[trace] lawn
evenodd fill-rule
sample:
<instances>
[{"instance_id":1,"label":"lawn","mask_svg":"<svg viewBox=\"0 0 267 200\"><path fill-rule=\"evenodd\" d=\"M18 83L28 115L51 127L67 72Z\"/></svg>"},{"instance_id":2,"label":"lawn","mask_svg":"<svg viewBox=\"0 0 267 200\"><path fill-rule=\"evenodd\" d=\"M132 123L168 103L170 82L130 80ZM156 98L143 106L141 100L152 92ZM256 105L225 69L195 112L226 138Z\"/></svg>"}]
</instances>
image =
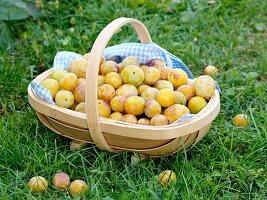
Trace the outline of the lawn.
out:
<instances>
[{"instance_id":1,"label":"lawn","mask_svg":"<svg viewBox=\"0 0 267 200\"><path fill-rule=\"evenodd\" d=\"M127 1L90 1L74 0L61 2L57 5L54 1L44 1L40 11L42 16L37 19L30 18L23 20L10 22L10 29L14 36L14 49L0 54L0 199L71 199L67 191L59 191L52 187L51 181L55 172L64 171L70 175L71 180L84 179L91 187L86 199L257 199L267 199L267 193L267 55L267 5L266 1L248 0L233 1L229 0L215 1L196 0L156 1L149 0ZM69 151L70 140L53 133L40 122L27 100L27 87L33 78L50 67L57 51L67 50L83 54L89 51L99 32L111 21L121 16L137 18L147 26L154 42L181 58L196 77L203 73L204 65L215 65L220 71L216 78L221 88L221 110L207 135L194 147L188 151L157 159L149 159L134 166L130 164L131 153L125 152L117 154L101 151L92 145L78 151ZM27 187L27 183L31 177L37 175L46 177L50 183L48 192L40 194L32 194ZM157 174L166 169L172 169L177 175L177 182L166 189L157 182ZM138 41L133 29L126 27L113 38L110 45L133 41ZM232 118L239 113L246 113L249 118L249 126L242 128L232 126Z\"/></svg>"}]
</instances>

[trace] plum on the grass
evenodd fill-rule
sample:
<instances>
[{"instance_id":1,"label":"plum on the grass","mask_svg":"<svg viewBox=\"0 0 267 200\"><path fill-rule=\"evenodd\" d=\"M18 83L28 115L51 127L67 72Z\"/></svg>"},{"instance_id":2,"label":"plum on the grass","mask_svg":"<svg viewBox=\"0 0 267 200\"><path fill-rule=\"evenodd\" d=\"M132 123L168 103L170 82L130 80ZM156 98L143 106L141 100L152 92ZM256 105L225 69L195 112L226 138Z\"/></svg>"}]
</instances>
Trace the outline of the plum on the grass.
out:
<instances>
[{"instance_id":1,"label":"plum on the grass","mask_svg":"<svg viewBox=\"0 0 267 200\"><path fill-rule=\"evenodd\" d=\"M48 182L47 181L44 177L40 176L35 176L33 177L29 180L28 185L29 189L31 189L33 191L42 191L47 190L48 186Z\"/></svg>"},{"instance_id":2,"label":"plum on the grass","mask_svg":"<svg viewBox=\"0 0 267 200\"><path fill-rule=\"evenodd\" d=\"M176 176L175 172L174 172L170 170L166 170L162 172L161 172L158 177L159 182L164 186L167 186L176 182L177 179Z\"/></svg>"},{"instance_id":3,"label":"plum on the grass","mask_svg":"<svg viewBox=\"0 0 267 200\"><path fill-rule=\"evenodd\" d=\"M248 122L248 118L247 115L243 114L237 114L233 119L233 125L235 126L239 126L243 127L247 126Z\"/></svg>"},{"instance_id":4,"label":"plum on the grass","mask_svg":"<svg viewBox=\"0 0 267 200\"><path fill-rule=\"evenodd\" d=\"M60 190L65 189L67 189L70 185L70 178L67 174L63 172L60 172L56 174L55 175L53 178L52 182L55 187Z\"/></svg>"},{"instance_id":5,"label":"plum on the grass","mask_svg":"<svg viewBox=\"0 0 267 200\"><path fill-rule=\"evenodd\" d=\"M70 185L69 189L69 193L74 197L74 196L78 196L82 197L84 194L84 192L90 189L89 185L84 181L82 180L77 180L73 181Z\"/></svg>"},{"instance_id":6,"label":"plum on the grass","mask_svg":"<svg viewBox=\"0 0 267 200\"><path fill-rule=\"evenodd\" d=\"M218 70L215 66L209 65L205 67L204 72L205 75L213 76L217 74Z\"/></svg>"}]
</instances>

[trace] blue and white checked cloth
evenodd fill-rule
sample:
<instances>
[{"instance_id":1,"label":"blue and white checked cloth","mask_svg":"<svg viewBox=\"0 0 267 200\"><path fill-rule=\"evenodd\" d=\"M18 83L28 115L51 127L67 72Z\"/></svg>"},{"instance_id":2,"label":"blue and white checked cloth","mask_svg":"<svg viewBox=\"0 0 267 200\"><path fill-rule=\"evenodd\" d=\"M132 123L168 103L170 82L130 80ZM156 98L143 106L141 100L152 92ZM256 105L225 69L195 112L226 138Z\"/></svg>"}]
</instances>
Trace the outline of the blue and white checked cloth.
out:
<instances>
[{"instance_id":1,"label":"blue and white checked cloth","mask_svg":"<svg viewBox=\"0 0 267 200\"><path fill-rule=\"evenodd\" d=\"M193 76L191 72L187 67L180 59L154 43L149 44L133 43L121 43L123 44L107 47L104 51L104 56L106 60L113 60L118 63L122 61L125 57L129 56L133 56L138 57L140 63L144 64L148 63L151 59L161 59L165 61L168 67L173 68L179 68L184 70L187 74L189 78L193 79ZM83 56L74 52L62 51L57 53L54 59L53 65L53 69L67 69L71 61L76 58ZM38 83L34 81L30 84L36 96L45 101L52 104L55 104L49 91ZM190 115L186 115L177 121L180 122L192 117L191 113ZM217 87L219 89L218 84Z\"/></svg>"}]
</instances>

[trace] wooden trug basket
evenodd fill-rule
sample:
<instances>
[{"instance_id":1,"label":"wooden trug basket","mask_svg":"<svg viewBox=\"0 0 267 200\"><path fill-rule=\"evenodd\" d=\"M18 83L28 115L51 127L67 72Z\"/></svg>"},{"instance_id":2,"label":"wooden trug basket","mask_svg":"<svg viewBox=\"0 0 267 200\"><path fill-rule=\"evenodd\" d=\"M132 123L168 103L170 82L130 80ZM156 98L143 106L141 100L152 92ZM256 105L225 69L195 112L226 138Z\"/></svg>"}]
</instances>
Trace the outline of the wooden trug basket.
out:
<instances>
[{"instance_id":1,"label":"wooden trug basket","mask_svg":"<svg viewBox=\"0 0 267 200\"><path fill-rule=\"evenodd\" d=\"M220 110L220 100L219 93L216 89L213 96L208 103L206 107L193 117L180 123L176 123L164 126L148 126L131 124L100 117L98 116L97 101L97 80L101 56L103 55L104 50L112 36L123 26L127 24L132 25L137 33L141 43L148 44L152 42L150 35L144 24L135 19L129 18L118 18L106 26L101 32L93 45L88 63L86 78L86 114L63 108L45 102L37 98L34 94L30 84L28 87L28 97L30 105L37 111L37 115L43 124L53 131L59 134L77 141L96 144L100 149L112 152L118 152L126 150L148 155L152 157L158 157L172 154L183 149L183 144L187 149L191 144L195 145L208 131L214 118L217 116ZM53 70L49 69L38 76L33 80L39 83L50 76Z\"/></svg>"}]
</instances>

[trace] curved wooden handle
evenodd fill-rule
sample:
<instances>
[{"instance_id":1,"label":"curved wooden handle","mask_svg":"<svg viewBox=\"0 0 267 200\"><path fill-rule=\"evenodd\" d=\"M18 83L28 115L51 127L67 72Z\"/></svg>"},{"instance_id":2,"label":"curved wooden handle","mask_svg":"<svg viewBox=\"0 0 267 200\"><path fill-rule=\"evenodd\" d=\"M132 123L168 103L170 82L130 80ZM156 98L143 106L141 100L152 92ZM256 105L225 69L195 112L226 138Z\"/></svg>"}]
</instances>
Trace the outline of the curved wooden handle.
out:
<instances>
[{"instance_id":1,"label":"curved wooden handle","mask_svg":"<svg viewBox=\"0 0 267 200\"><path fill-rule=\"evenodd\" d=\"M100 128L98 120L97 92L98 76L100 61L105 49L109 41L116 32L123 26L127 24L131 24L134 28L137 33L141 43L145 43L148 44L152 42L150 35L146 27L139 21L135 19L129 18L118 18L107 25L100 33L94 43L90 54L88 62L88 66L86 76L86 92L85 90L86 101L85 99L86 107L87 123L92 138L94 142L99 148L103 150L107 150L113 152L118 152L113 149L108 145L104 136Z\"/></svg>"}]
</instances>

